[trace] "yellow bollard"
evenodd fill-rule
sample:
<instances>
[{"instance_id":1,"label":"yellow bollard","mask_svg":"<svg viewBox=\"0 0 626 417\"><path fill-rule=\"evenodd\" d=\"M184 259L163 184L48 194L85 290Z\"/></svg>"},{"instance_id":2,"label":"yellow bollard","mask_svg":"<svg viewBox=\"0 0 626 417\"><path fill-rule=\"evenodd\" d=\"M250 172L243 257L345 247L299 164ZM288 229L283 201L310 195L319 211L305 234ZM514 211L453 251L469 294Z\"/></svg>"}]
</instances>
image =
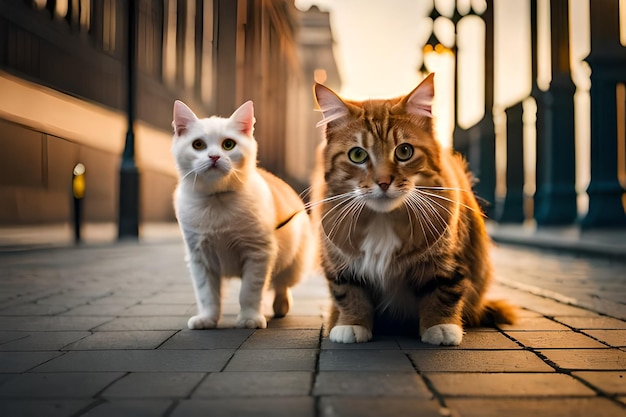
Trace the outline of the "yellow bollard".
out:
<instances>
[{"instance_id":1,"label":"yellow bollard","mask_svg":"<svg viewBox=\"0 0 626 417\"><path fill-rule=\"evenodd\" d=\"M82 207L82 201L84 197L86 185L85 182L85 177L86 167L81 163L77 163L73 169L72 182L73 209L73 219L75 243L80 243L81 239Z\"/></svg>"}]
</instances>

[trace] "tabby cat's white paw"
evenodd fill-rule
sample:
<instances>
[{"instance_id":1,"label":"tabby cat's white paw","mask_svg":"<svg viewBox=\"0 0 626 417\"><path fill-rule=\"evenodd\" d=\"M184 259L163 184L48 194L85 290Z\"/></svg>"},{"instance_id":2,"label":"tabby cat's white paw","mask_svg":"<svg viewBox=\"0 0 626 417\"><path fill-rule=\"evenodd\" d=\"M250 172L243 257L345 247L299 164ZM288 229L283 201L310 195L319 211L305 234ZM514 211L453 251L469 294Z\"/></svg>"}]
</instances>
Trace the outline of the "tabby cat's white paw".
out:
<instances>
[{"instance_id":1,"label":"tabby cat's white paw","mask_svg":"<svg viewBox=\"0 0 626 417\"><path fill-rule=\"evenodd\" d=\"M333 342L338 343L356 343L367 342L372 339L372 332L363 326L357 325L339 325L332 328L329 335L329 339Z\"/></svg>"},{"instance_id":2,"label":"tabby cat's white paw","mask_svg":"<svg viewBox=\"0 0 626 417\"><path fill-rule=\"evenodd\" d=\"M421 340L423 342L435 345L458 345L461 343L463 335L463 328L455 324L438 324L427 329L422 336Z\"/></svg>"},{"instance_id":3,"label":"tabby cat's white paw","mask_svg":"<svg viewBox=\"0 0 626 417\"><path fill-rule=\"evenodd\" d=\"M249 329L259 328L263 329L267 327L267 323L266 319L262 313L251 311L247 311L245 312L240 312L237 318L236 325L237 328L251 328Z\"/></svg>"},{"instance_id":4,"label":"tabby cat's white paw","mask_svg":"<svg viewBox=\"0 0 626 417\"><path fill-rule=\"evenodd\" d=\"M187 324L189 329L196 330L217 328L217 320L211 317L204 315L197 315L193 316L189 319Z\"/></svg>"}]
</instances>

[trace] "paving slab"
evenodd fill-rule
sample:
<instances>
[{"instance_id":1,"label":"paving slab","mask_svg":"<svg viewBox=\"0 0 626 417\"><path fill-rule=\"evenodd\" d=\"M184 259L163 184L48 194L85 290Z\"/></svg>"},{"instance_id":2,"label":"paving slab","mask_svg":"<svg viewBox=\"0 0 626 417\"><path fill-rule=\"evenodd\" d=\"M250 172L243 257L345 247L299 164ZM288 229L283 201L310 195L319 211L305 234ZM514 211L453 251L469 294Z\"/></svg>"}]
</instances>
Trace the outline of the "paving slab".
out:
<instances>
[{"instance_id":1,"label":"paving slab","mask_svg":"<svg viewBox=\"0 0 626 417\"><path fill-rule=\"evenodd\" d=\"M574 372L571 374L589 383L598 389L609 395L626 395L626 371L621 370L619 371L604 371L598 372L590 371Z\"/></svg>"},{"instance_id":2,"label":"paving slab","mask_svg":"<svg viewBox=\"0 0 626 417\"><path fill-rule=\"evenodd\" d=\"M79 340L64 347L64 350L84 350L127 349L131 350L136 349L155 349L176 333L173 331L149 331L97 331Z\"/></svg>"},{"instance_id":3,"label":"paving slab","mask_svg":"<svg viewBox=\"0 0 626 417\"><path fill-rule=\"evenodd\" d=\"M71 351L32 370L34 372L211 372L221 370L232 356L234 352L232 349L214 349L212 350L107 350L93 351Z\"/></svg>"},{"instance_id":4,"label":"paving slab","mask_svg":"<svg viewBox=\"0 0 626 417\"><path fill-rule=\"evenodd\" d=\"M531 318L527 317L521 317L512 325L504 324L497 326L501 329L508 332L517 331L560 331L569 330L569 328L546 317Z\"/></svg>"},{"instance_id":5,"label":"paving slab","mask_svg":"<svg viewBox=\"0 0 626 417\"><path fill-rule=\"evenodd\" d=\"M243 372L227 372L211 373L207 376L193 393L193 398L219 398L242 397L259 397L308 396L311 391L313 372L291 371L284 371L280 372L272 371L261 372L257 371L251 372L241 371Z\"/></svg>"},{"instance_id":6,"label":"paving slab","mask_svg":"<svg viewBox=\"0 0 626 417\"><path fill-rule=\"evenodd\" d=\"M620 330L591 330L584 330L583 333L591 336L605 343L610 346L617 347L626 347L626 329Z\"/></svg>"},{"instance_id":7,"label":"paving slab","mask_svg":"<svg viewBox=\"0 0 626 417\"><path fill-rule=\"evenodd\" d=\"M79 372L75 373L50 373L46 374L28 373L18 375L0 386L0 397L7 398L58 399L71 399L92 398L106 387L115 381L123 377L126 374L119 372L104 372L98 373Z\"/></svg>"},{"instance_id":8,"label":"paving slab","mask_svg":"<svg viewBox=\"0 0 626 417\"><path fill-rule=\"evenodd\" d=\"M121 315L127 307L125 304L104 304L88 303L90 304L83 305L69 309L62 313L62 315L69 316L98 316L113 317Z\"/></svg>"},{"instance_id":9,"label":"paving slab","mask_svg":"<svg viewBox=\"0 0 626 417\"><path fill-rule=\"evenodd\" d=\"M62 355L62 353L54 351L46 351L42 352L2 352L0 355L0 372L5 373L16 373L25 372L39 365L47 362Z\"/></svg>"},{"instance_id":10,"label":"paving slab","mask_svg":"<svg viewBox=\"0 0 626 417\"><path fill-rule=\"evenodd\" d=\"M548 348L603 348L607 346L583 334L571 331L526 331L522 332L516 331L508 333L510 337L518 341L526 347L537 349Z\"/></svg>"},{"instance_id":11,"label":"paving slab","mask_svg":"<svg viewBox=\"0 0 626 417\"><path fill-rule=\"evenodd\" d=\"M562 396L595 396L595 392L571 376L563 374L552 373L548 374L544 373L426 373L426 377L430 380L437 392L447 397L539 397Z\"/></svg>"},{"instance_id":12,"label":"paving slab","mask_svg":"<svg viewBox=\"0 0 626 417\"><path fill-rule=\"evenodd\" d=\"M108 387L101 395L106 398L111 399L144 399L148 398L155 399L180 399L189 397L194 390L206 375L205 373L197 372L137 372L127 374Z\"/></svg>"},{"instance_id":13,"label":"paving slab","mask_svg":"<svg viewBox=\"0 0 626 417\"><path fill-rule=\"evenodd\" d=\"M320 330L304 329L267 329L255 332L241 345L240 349L317 349L319 345L320 335Z\"/></svg>"},{"instance_id":14,"label":"paving slab","mask_svg":"<svg viewBox=\"0 0 626 417\"><path fill-rule=\"evenodd\" d=\"M0 346L4 344L22 339L27 338L30 334L29 332L13 331L0 331ZM88 334L90 333L85 333Z\"/></svg>"},{"instance_id":15,"label":"paving slab","mask_svg":"<svg viewBox=\"0 0 626 417\"><path fill-rule=\"evenodd\" d=\"M539 352L561 368L569 370L626 370L626 352L616 349L565 349L543 350Z\"/></svg>"},{"instance_id":16,"label":"paving slab","mask_svg":"<svg viewBox=\"0 0 626 417\"><path fill-rule=\"evenodd\" d=\"M235 349L240 347L255 331L254 329L222 329L200 330L191 330L185 329L178 332L161 345L159 349Z\"/></svg>"},{"instance_id":17,"label":"paving slab","mask_svg":"<svg viewBox=\"0 0 626 417\"><path fill-rule=\"evenodd\" d=\"M432 399L432 394L428 389L420 376L416 372L352 371L321 371L316 375L313 391L313 395L322 397L327 396L382 397L407 397L425 399Z\"/></svg>"},{"instance_id":18,"label":"paving slab","mask_svg":"<svg viewBox=\"0 0 626 417\"><path fill-rule=\"evenodd\" d=\"M238 350L232 358L224 370L225 372L258 371L313 371L315 370L318 353L317 349L250 349L246 350Z\"/></svg>"},{"instance_id":19,"label":"paving slab","mask_svg":"<svg viewBox=\"0 0 626 417\"><path fill-rule=\"evenodd\" d=\"M38 332L20 332L21 337L0 345L0 351L53 351L60 350L72 343L87 337L91 335L91 332L83 331L61 331L55 332L42 331Z\"/></svg>"},{"instance_id":20,"label":"paving slab","mask_svg":"<svg viewBox=\"0 0 626 417\"><path fill-rule=\"evenodd\" d=\"M82 410L88 407L94 400L63 400L59 399L51 400L19 399L0 399L0 407L3 417L66 417L76 415Z\"/></svg>"},{"instance_id":21,"label":"paving slab","mask_svg":"<svg viewBox=\"0 0 626 417\"><path fill-rule=\"evenodd\" d=\"M454 416L467 417L558 417L619 417L624 415L624 408L609 399L596 397L588 398L556 398L536 399L532 398L516 399L511 398L503 399L486 399L482 398L468 399L451 399L446 401L447 406L452 410Z\"/></svg>"},{"instance_id":22,"label":"paving slab","mask_svg":"<svg viewBox=\"0 0 626 417\"><path fill-rule=\"evenodd\" d=\"M169 400L160 399L140 400L122 400L115 399L98 402L99 403L85 412L80 414L81 416L90 417L151 417L163 415L174 406L174 402Z\"/></svg>"},{"instance_id":23,"label":"paving slab","mask_svg":"<svg viewBox=\"0 0 626 417\"><path fill-rule=\"evenodd\" d=\"M315 407L313 398L309 397L280 397L278 398L233 398L211 399L194 399L181 401L172 412L171 417L205 416L218 417L250 416L259 417L315 417Z\"/></svg>"},{"instance_id":24,"label":"paving slab","mask_svg":"<svg viewBox=\"0 0 626 417\"><path fill-rule=\"evenodd\" d=\"M188 319L186 316L153 316L149 317L122 317L111 320L106 323L95 328L94 331L116 331L127 330L131 331L136 330L179 330L186 327Z\"/></svg>"},{"instance_id":25,"label":"paving slab","mask_svg":"<svg viewBox=\"0 0 626 417\"><path fill-rule=\"evenodd\" d=\"M610 317L596 315L591 317L564 317L558 316L553 318L557 321L577 329L626 329L626 321Z\"/></svg>"},{"instance_id":26,"label":"paving slab","mask_svg":"<svg viewBox=\"0 0 626 417\"><path fill-rule=\"evenodd\" d=\"M149 316L184 316L188 318L192 315L196 314L196 308L195 304L191 304L187 305L183 304L138 304L125 308L116 315L126 317Z\"/></svg>"},{"instance_id":27,"label":"paving slab","mask_svg":"<svg viewBox=\"0 0 626 417\"><path fill-rule=\"evenodd\" d=\"M506 350L502 351L487 350L483 351L471 350L422 350L418 351L409 351L409 356L419 371L424 372L536 372L554 372L553 368L548 365L533 353L525 350Z\"/></svg>"},{"instance_id":28,"label":"paving slab","mask_svg":"<svg viewBox=\"0 0 626 417\"><path fill-rule=\"evenodd\" d=\"M114 319L114 317L101 317L79 316L75 317L69 316L20 316L16 317L0 317L0 328L4 331L73 331L90 330Z\"/></svg>"},{"instance_id":29,"label":"paving slab","mask_svg":"<svg viewBox=\"0 0 626 417\"><path fill-rule=\"evenodd\" d=\"M404 352L391 350L333 350L323 350L320 352L319 365L319 371L387 371L410 372L415 370Z\"/></svg>"},{"instance_id":30,"label":"paving slab","mask_svg":"<svg viewBox=\"0 0 626 417\"><path fill-rule=\"evenodd\" d=\"M337 416L348 417L386 417L409 416L432 417L440 417L447 414L435 400L391 397L393 398L368 398L360 396L358 397L322 397L320 403L320 417L333 417Z\"/></svg>"},{"instance_id":31,"label":"paving slab","mask_svg":"<svg viewBox=\"0 0 626 417\"><path fill-rule=\"evenodd\" d=\"M0 316L35 316L40 315L42 316L53 315L69 311L71 307L60 305L51 305L35 303L27 303L14 305L0 310Z\"/></svg>"}]
</instances>

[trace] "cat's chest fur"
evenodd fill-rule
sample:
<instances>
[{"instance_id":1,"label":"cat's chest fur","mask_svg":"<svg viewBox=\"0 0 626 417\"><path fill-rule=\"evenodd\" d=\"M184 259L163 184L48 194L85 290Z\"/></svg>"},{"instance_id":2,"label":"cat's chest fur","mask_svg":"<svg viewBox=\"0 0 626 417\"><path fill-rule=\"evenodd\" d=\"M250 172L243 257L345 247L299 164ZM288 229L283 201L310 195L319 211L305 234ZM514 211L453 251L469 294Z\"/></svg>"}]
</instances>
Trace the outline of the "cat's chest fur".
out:
<instances>
[{"instance_id":1,"label":"cat's chest fur","mask_svg":"<svg viewBox=\"0 0 626 417\"><path fill-rule=\"evenodd\" d=\"M191 235L198 244L191 246L197 248L202 244L205 249L224 247L229 250L246 242L255 242L264 243L272 236L273 216L273 204L266 184L255 177L251 181L252 187L211 195L200 195L191 193L181 188L177 189L176 200L176 212L178 220L187 238ZM268 215L260 215L255 208L260 205L266 208Z\"/></svg>"},{"instance_id":2,"label":"cat's chest fur","mask_svg":"<svg viewBox=\"0 0 626 417\"><path fill-rule=\"evenodd\" d=\"M177 205L177 217L184 230L212 238L218 238L230 232L234 225L235 217L233 207L235 206L236 196L229 193L224 193L223 195L200 198L180 195L178 198Z\"/></svg>"},{"instance_id":3,"label":"cat's chest fur","mask_svg":"<svg viewBox=\"0 0 626 417\"><path fill-rule=\"evenodd\" d=\"M353 267L358 274L374 282L376 286L382 285L392 263L396 257L397 252L402 246L402 241L393 227L392 220L385 216L381 215L373 218L365 225L365 229L360 244L360 254L353 262Z\"/></svg>"}]
</instances>

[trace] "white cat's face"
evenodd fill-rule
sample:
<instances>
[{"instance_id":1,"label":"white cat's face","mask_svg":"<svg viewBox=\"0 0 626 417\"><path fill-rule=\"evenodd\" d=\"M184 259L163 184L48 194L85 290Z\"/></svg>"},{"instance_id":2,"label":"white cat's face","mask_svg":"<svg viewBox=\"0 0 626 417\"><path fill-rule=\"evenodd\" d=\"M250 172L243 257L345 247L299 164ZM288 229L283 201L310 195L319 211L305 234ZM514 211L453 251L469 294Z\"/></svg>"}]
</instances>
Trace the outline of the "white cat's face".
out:
<instances>
[{"instance_id":1,"label":"white cat's face","mask_svg":"<svg viewBox=\"0 0 626 417\"><path fill-rule=\"evenodd\" d=\"M238 176L242 178L249 167L255 165L257 152L257 144L253 137L253 131L254 119L252 102L247 102L234 112L230 118L222 118L214 116L210 118L198 119L192 111L182 102L177 101L174 106L174 119L173 124L175 131L172 148L178 170L182 181L200 182L204 185L213 185L222 188L237 181Z\"/></svg>"}]
</instances>

